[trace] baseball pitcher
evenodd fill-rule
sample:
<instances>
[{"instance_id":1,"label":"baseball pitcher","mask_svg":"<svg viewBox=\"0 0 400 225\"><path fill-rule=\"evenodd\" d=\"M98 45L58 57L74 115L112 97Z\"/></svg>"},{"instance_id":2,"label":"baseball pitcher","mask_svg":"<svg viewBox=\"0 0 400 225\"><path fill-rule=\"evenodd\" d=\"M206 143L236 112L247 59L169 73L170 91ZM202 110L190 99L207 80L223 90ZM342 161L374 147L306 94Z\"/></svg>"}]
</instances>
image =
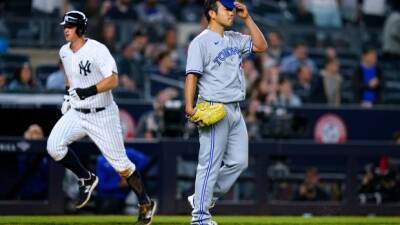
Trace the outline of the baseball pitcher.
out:
<instances>
[{"instance_id":1,"label":"baseball pitcher","mask_svg":"<svg viewBox=\"0 0 400 225\"><path fill-rule=\"evenodd\" d=\"M199 126L199 139L200 145L194 195L188 197L188 201L192 206L192 225L213 225L217 222L212 221L209 209L214 206L216 200L229 190L241 173L248 167L248 138L246 126L238 102L245 100L245 79L241 65L243 57L250 52L264 52L267 48L267 43L262 33L250 16L246 7L243 3L230 0L206 0L204 7L204 13L208 21L208 28L203 31L190 43L187 60L185 88L185 111L190 120ZM239 17L250 31L250 35L245 35L232 31L225 31L225 28L232 26L235 16ZM198 88L197 106L193 106L196 89Z\"/></svg>"}]
</instances>

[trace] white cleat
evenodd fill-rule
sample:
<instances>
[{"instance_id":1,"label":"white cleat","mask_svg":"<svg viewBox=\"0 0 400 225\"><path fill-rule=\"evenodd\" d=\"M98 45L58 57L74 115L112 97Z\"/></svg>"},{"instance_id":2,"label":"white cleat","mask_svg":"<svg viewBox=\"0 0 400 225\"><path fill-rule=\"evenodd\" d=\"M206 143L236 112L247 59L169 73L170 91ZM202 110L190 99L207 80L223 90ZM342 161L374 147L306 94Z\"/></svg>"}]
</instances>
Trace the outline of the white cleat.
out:
<instances>
[{"instance_id":1,"label":"white cleat","mask_svg":"<svg viewBox=\"0 0 400 225\"><path fill-rule=\"evenodd\" d=\"M194 194L187 197L187 201L188 201L192 209L194 209L195 205L194 202L194 195ZM213 199L209 208L209 209L214 208L217 200L218 199L214 198Z\"/></svg>"}]
</instances>

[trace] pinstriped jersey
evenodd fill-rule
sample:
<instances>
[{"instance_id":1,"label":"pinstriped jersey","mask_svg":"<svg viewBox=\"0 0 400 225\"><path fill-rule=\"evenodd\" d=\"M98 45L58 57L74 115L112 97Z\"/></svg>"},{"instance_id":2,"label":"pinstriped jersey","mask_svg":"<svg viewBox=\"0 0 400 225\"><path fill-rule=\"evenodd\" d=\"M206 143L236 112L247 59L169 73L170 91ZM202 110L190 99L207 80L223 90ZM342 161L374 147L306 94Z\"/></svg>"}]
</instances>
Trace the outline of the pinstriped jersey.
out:
<instances>
[{"instance_id":1,"label":"pinstriped jersey","mask_svg":"<svg viewBox=\"0 0 400 225\"><path fill-rule=\"evenodd\" d=\"M96 84L105 78L111 76L113 72L117 74L118 73L116 63L106 46L99 42L92 39L88 39L85 43L77 52L73 52L70 47L70 43L63 45L59 51L60 57L64 67L65 73L68 79L69 83L71 89L78 88L85 88ZM98 108L107 106L114 102L111 90L88 97L83 100L77 100L71 97L70 101L72 108Z\"/></svg>"},{"instance_id":2,"label":"pinstriped jersey","mask_svg":"<svg viewBox=\"0 0 400 225\"><path fill-rule=\"evenodd\" d=\"M246 88L244 75L242 67L242 57L252 51L252 44L251 37L234 31L225 31L223 36L208 29L206 29L195 38L189 45L186 70L186 74L193 73L199 76L198 82L199 98L209 101L226 103L240 101L245 99Z\"/></svg>"}]
</instances>

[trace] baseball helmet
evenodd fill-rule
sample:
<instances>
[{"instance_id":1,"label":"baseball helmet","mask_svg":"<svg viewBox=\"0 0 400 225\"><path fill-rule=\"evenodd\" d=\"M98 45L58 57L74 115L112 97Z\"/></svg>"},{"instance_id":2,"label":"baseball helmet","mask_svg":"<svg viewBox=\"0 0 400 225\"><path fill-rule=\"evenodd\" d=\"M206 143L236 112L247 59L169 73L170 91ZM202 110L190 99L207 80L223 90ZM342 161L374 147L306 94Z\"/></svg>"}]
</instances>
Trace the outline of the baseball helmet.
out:
<instances>
[{"instance_id":1,"label":"baseball helmet","mask_svg":"<svg viewBox=\"0 0 400 225\"><path fill-rule=\"evenodd\" d=\"M77 27L76 31L78 36L82 36L85 32L87 27L87 22L88 22L87 18L84 13L83 13L79 11L69 11L64 15L63 20L60 24L60 25L65 26L75 26Z\"/></svg>"}]
</instances>

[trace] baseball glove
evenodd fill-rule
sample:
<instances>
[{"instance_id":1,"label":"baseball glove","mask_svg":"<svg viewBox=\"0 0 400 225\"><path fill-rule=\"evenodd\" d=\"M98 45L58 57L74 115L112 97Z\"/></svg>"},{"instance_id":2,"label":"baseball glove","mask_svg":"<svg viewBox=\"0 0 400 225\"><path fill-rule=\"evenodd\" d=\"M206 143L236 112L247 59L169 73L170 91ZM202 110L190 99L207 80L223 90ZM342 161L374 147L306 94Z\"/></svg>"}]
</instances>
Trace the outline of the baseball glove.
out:
<instances>
[{"instance_id":1,"label":"baseball glove","mask_svg":"<svg viewBox=\"0 0 400 225\"><path fill-rule=\"evenodd\" d=\"M200 127L206 127L215 124L224 118L226 114L226 112L223 104L219 103L212 105L211 105L207 102L202 102L197 104L195 114L189 118L190 121L197 124Z\"/></svg>"}]
</instances>

